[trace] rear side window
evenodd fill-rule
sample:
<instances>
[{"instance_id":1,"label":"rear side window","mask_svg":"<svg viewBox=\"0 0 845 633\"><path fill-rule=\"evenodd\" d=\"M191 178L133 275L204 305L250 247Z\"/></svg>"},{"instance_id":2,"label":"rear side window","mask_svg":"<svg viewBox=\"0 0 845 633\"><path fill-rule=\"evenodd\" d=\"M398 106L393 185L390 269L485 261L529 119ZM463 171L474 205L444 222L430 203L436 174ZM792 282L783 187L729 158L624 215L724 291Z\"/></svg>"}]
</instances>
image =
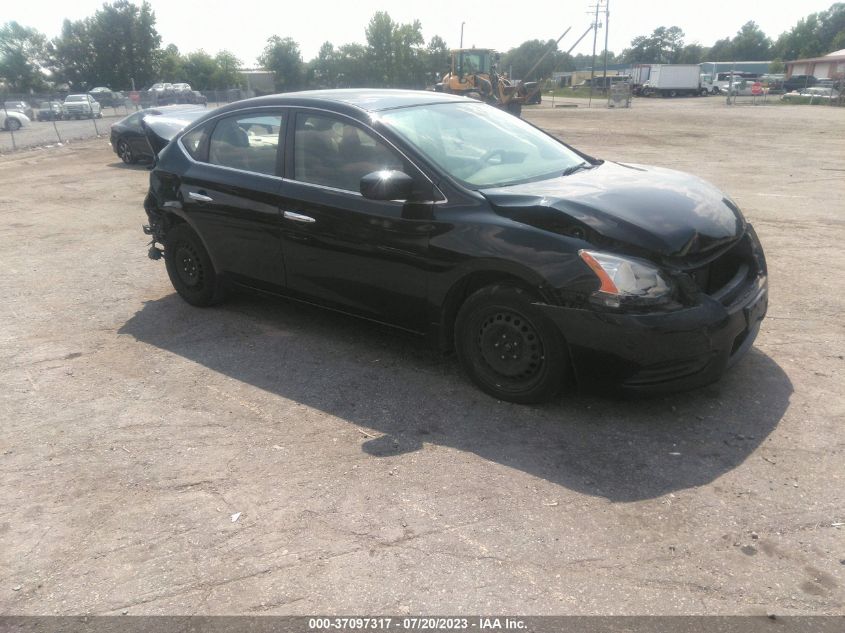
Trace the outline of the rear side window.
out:
<instances>
[{"instance_id":1,"label":"rear side window","mask_svg":"<svg viewBox=\"0 0 845 633\"><path fill-rule=\"evenodd\" d=\"M183 146L189 155L195 160L203 160L203 147L208 127L207 125L203 125L182 136L182 142Z\"/></svg>"},{"instance_id":2,"label":"rear side window","mask_svg":"<svg viewBox=\"0 0 845 633\"><path fill-rule=\"evenodd\" d=\"M240 115L223 118L218 121L209 139L208 163L262 174L275 175L280 135L284 118L280 114Z\"/></svg>"}]
</instances>

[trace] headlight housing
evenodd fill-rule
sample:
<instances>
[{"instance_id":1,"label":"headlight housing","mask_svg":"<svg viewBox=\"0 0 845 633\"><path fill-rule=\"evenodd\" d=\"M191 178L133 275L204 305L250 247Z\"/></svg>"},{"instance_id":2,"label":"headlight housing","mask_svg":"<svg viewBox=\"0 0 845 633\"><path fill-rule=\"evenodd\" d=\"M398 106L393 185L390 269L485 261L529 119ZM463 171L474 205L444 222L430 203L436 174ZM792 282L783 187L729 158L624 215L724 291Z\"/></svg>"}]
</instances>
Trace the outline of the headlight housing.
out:
<instances>
[{"instance_id":1,"label":"headlight housing","mask_svg":"<svg viewBox=\"0 0 845 633\"><path fill-rule=\"evenodd\" d=\"M625 305L654 306L671 302L674 292L674 283L656 266L644 260L608 253L581 249L578 254L599 279L602 285L592 296L594 301L606 307L619 308Z\"/></svg>"}]
</instances>

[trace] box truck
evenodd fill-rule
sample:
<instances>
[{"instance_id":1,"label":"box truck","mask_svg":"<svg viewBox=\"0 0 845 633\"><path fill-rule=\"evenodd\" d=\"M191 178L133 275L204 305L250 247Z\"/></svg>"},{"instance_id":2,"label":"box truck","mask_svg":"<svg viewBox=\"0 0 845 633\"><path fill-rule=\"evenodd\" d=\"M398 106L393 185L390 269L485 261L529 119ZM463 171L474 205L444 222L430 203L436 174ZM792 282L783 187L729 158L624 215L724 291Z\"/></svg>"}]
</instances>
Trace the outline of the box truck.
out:
<instances>
[{"instance_id":1,"label":"box truck","mask_svg":"<svg viewBox=\"0 0 845 633\"><path fill-rule=\"evenodd\" d=\"M701 70L698 64L653 64L644 83L640 86L639 93L643 96L655 95L669 97L688 95L703 95L708 93L707 87L701 84Z\"/></svg>"}]
</instances>

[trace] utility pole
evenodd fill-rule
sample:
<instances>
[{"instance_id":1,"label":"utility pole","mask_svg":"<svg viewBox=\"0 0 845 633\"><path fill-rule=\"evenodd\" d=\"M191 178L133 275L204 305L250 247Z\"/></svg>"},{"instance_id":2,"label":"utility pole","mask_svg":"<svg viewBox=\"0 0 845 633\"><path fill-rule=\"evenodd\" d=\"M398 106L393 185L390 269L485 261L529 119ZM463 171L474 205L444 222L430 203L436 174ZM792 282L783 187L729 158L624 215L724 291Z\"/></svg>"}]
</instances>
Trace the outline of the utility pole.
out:
<instances>
[{"instance_id":1,"label":"utility pole","mask_svg":"<svg viewBox=\"0 0 845 633\"><path fill-rule=\"evenodd\" d=\"M610 99L610 91L611 85L608 81L608 50L609 28L609 0L605 0L605 38L604 61L604 84L609 105Z\"/></svg>"},{"instance_id":2,"label":"utility pole","mask_svg":"<svg viewBox=\"0 0 845 633\"><path fill-rule=\"evenodd\" d=\"M590 107L593 93L593 87L595 75L596 43L597 45L597 32L599 24L598 15L599 17L600 0L597 0L595 7L594 30L594 39L592 53L590 84L590 90L588 103L588 107Z\"/></svg>"}]
</instances>

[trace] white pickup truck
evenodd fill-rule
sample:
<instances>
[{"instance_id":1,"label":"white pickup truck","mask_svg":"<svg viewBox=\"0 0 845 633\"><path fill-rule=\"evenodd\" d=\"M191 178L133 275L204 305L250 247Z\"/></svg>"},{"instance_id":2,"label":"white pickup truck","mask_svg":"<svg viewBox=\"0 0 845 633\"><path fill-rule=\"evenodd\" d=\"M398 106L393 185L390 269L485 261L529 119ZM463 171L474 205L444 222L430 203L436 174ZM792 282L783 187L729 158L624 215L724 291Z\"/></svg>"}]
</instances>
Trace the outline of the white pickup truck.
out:
<instances>
[{"instance_id":1,"label":"white pickup truck","mask_svg":"<svg viewBox=\"0 0 845 633\"><path fill-rule=\"evenodd\" d=\"M93 97L88 94L72 94L67 96L62 105L62 112L63 118L68 119L73 118L77 119L84 118L102 118L101 106Z\"/></svg>"}]
</instances>

